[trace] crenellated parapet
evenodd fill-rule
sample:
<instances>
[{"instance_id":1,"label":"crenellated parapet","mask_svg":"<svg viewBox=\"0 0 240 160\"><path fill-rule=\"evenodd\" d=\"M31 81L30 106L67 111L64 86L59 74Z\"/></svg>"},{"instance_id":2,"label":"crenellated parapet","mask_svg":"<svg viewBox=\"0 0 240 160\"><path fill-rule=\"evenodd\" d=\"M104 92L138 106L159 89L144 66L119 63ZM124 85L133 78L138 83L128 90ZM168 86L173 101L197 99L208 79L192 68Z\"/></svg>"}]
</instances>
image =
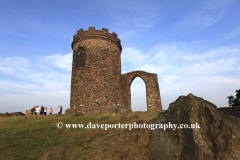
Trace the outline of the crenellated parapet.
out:
<instances>
[{"instance_id":1,"label":"crenellated parapet","mask_svg":"<svg viewBox=\"0 0 240 160\"><path fill-rule=\"evenodd\" d=\"M113 32L111 33L113 34L109 33L108 34L108 29L102 28L102 30L95 30L95 27L89 27L89 30L85 31L83 31L82 27L81 29L77 31L77 34L73 36L72 48L73 48L75 44L83 40L90 39L100 39L108 41L112 43L113 43L118 46L119 50L122 51L122 48L120 39L119 39L117 34Z\"/></svg>"}]
</instances>

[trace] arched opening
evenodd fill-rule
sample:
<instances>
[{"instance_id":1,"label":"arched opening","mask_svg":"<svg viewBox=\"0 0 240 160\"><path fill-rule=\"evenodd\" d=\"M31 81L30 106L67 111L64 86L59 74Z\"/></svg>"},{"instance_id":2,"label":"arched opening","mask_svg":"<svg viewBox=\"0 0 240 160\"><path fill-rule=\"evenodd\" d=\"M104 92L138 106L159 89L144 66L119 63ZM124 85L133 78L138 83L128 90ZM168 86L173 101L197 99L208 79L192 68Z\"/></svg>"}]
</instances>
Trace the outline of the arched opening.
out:
<instances>
[{"instance_id":1,"label":"arched opening","mask_svg":"<svg viewBox=\"0 0 240 160\"><path fill-rule=\"evenodd\" d=\"M132 111L147 111L147 107L146 92L146 87L145 83L140 77L136 77L132 82L130 87L131 97L131 107Z\"/></svg>"}]
</instances>

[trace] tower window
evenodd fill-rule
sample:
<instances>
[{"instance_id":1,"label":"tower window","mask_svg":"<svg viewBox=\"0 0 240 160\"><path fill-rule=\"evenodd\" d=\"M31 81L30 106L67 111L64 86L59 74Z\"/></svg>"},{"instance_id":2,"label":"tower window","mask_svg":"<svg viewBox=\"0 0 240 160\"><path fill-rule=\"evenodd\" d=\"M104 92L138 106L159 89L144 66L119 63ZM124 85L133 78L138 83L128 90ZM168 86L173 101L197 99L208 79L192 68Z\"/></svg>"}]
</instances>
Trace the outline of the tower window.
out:
<instances>
[{"instance_id":1,"label":"tower window","mask_svg":"<svg viewBox=\"0 0 240 160\"><path fill-rule=\"evenodd\" d=\"M83 47L79 47L79 51L77 52L76 61L76 65L74 66L78 67L82 67L85 66L85 51Z\"/></svg>"}]
</instances>

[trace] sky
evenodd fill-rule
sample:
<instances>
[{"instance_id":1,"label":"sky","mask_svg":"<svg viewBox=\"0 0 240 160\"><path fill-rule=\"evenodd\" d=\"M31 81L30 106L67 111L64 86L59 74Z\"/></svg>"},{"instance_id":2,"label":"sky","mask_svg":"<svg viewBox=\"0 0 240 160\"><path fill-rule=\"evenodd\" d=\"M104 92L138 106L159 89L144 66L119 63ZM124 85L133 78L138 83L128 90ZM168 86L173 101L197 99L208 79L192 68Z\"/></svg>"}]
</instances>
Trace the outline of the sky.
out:
<instances>
[{"instance_id":1,"label":"sky","mask_svg":"<svg viewBox=\"0 0 240 160\"><path fill-rule=\"evenodd\" d=\"M64 113L66 108L70 108L70 93L72 58L72 51L71 44L74 36L81 27L85 31L90 27L95 27L97 31L107 27L110 33L115 32L121 40L122 49L121 58L122 73L140 70L157 74L162 104L164 110L181 95L193 94L211 102L219 107L228 107L228 101L227 96L236 95L235 89L240 89L240 9L240 1L230 0L147 0L89 0L85 1L73 0L45 0L37 1L27 0L23 1L15 0L0 1L0 113L11 112L25 112L34 106L39 105L53 109L53 113L57 113L57 107L61 105ZM133 111L146 111L146 90L144 81L138 77L131 84L131 103Z\"/></svg>"}]
</instances>

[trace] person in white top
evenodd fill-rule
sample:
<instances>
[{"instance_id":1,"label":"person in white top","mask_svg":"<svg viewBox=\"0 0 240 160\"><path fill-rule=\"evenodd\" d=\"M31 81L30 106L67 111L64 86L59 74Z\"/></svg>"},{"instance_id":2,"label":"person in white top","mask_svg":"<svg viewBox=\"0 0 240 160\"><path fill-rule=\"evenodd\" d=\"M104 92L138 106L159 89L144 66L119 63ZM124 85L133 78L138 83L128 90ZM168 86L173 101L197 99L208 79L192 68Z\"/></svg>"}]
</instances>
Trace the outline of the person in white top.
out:
<instances>
[{"instance_id":1,"label":"person in white top","mask_svg":"<svg viewBox=\"0 0 240 160\"><path fill-rule=\"evenodd\" d=\"M48 114L47 113L47 107L45 107L44 110L44 115Z\"/></svg>"},{"instance_id":2,"label":"person in white top","mask_svg":"<svg viewBox=\"0 0 240 160\"><path fill-rule=\"evenodd\" d=\"M38 105L35 110L36 114L36 115L40 115L40 111L41 109Z\"/></svg>"},{"instance_id":3,"label":"person in white top","mask_svg":"<svg viewBox=\"0 0 240 160\"><path fill-rule=\"evenodd\" d=\"M61 110L61 106L60 106L56 109L58 109L58 114L60 114Z\"/></svg>"}]
</instances>

